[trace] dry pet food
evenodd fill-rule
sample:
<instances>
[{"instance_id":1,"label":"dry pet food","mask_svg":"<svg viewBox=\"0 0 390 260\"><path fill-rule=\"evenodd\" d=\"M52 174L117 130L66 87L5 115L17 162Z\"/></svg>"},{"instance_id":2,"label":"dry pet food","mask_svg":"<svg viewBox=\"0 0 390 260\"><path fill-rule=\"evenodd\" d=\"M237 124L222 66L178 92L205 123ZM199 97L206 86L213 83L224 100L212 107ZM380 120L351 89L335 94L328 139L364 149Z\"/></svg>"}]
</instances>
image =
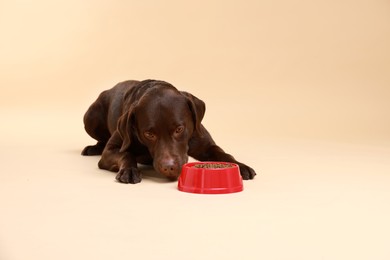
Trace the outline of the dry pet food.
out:
<instances>
[{"instance_id":1,"label":"dry pet food","mask_svg":"<svg viewBox=\"0 0 390 260\"><path fill-rule=\"evenodd\" d=\"M210 169L215 168L230 168L234 166L233 164L227 163L203 163L201 164L196 164L192 167L199 168L206 168Z\"/></svg>"}]
</instances>

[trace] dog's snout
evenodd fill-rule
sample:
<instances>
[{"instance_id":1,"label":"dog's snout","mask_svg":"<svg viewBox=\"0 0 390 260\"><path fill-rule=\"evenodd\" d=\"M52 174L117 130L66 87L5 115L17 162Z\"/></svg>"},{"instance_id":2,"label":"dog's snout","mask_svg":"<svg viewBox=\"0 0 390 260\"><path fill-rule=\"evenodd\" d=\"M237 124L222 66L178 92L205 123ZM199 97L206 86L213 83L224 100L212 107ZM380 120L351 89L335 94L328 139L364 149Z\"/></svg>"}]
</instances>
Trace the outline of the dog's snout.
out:
<instances>
[{"instance_id":1,"label":"dog's snout","mask_svg":"<svg viewBox=\"0 0 390 260\"><path fill-rule=\"evenodd\" d=\"M159 171L163 174L169 177L177 177L179 174L179 167L177 162L176 162L172 159L166 159L162 161L161 161L159 165Z\"/></svg>"}]
</instances>

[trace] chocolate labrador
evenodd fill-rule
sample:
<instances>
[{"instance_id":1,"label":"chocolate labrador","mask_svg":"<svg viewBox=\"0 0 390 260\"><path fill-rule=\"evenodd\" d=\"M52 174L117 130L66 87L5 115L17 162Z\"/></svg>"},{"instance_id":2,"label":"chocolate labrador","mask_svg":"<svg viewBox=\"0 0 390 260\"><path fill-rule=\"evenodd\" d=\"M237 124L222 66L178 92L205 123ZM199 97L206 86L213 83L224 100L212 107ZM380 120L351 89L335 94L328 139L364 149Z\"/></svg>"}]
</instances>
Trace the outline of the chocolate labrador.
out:
<instances>
[{"instance_id":1,"label":"chocolate labrador","mask_svg":"<svg viewBox=\"0 0 390 260\"><path fill-rule=\"evenodd\" d=\"M172 85L163 81L147 80L143 81L126 81L118 84L109 90L102 92L98 98L90 107L84 117L85 130L92 137L97 140L97 144L92 146L86 146L81 155L102 155L101 159L98 164L99 168L111 171L118 172L116 178L121 183L141 183L141 174L136 164L153 165L155 170L169 178L175 180L180 174L182 165L188 161L188 155L200 161L222 161L238 163L243 180L253 179L256 174L254 170L248 166L235 160L234 157L224 152L220 147L216 145L211 136L201 123L205 110L205 103L187 92L179 91Z\"/></svg>"}]
</instances>

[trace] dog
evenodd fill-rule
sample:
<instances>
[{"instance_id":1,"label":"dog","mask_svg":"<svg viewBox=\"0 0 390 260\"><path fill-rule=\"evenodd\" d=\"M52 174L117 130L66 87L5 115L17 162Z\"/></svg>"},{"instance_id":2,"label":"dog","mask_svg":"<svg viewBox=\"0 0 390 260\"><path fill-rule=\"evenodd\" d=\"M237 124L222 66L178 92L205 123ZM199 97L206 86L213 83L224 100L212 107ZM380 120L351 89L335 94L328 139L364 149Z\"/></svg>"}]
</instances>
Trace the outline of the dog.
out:
<instances>
[{"instance_id":1,"label":"dog","mask_svg":"<svg viewBox=\"0 0 390 260\"><path fill-rule=\"evenodd\" d=\"M130 80L119 83L112 88L101 93L98 98L89 108L84 116L85 131L93 138L97 140L97 144L85 147L81 155L102 155L97 167L117 173L116 178L118 182L135 184L141 182L142 176L137 164L152 165L157 172L172 180L176 180L180 174L182 166L188 161L188 156L200 161L222 161L235 163L239 165L241 175L244 180L253 179L256 174L252 168L235 160L233 156L224 152L213 140L210 134L201 123L205 113L205 103L201 100L189 93L177 90L174 86L167 82L155 80L148 80L140 81Z\"/></svg>"}]
</instances>

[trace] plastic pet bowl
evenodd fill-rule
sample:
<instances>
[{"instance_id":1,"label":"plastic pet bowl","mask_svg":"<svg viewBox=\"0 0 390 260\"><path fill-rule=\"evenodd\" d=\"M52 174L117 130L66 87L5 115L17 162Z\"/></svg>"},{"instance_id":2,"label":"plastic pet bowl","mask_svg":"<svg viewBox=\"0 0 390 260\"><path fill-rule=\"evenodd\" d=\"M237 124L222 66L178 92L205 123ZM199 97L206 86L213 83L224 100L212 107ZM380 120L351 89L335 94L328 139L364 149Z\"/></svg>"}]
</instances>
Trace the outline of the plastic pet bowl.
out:
<instances>
[{"instance_id":1,"label":"plastic pet bowl","mask_svg":"<svg viewBox=\"0 0 390 260\"><path fill-rule=\"evenodd\" d=\"M243 190L243 184L238 165L233 163L225 162L191 162L183 165L181 173L178 182L178 190L185 192L207 194L221 194L239 192Z\"/></svg>"}]
</instances>

